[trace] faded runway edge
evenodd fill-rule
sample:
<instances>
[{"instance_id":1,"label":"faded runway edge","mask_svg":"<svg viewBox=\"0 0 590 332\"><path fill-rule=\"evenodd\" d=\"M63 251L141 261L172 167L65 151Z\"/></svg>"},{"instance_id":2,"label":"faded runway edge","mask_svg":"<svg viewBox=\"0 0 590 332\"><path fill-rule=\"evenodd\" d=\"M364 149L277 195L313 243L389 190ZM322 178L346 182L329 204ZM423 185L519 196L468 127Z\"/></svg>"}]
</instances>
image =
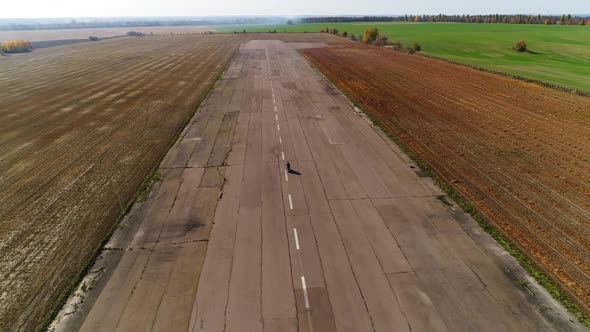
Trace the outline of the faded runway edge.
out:
<instances>
[{"instance_id":1,"label":"faded runway edge","mask_svg":"<svg viewBox=\"0 0 590 332\"><path fill-rule=\"evenodd\" d=\"M122 215L113 232L107 239L93 261L89 262L89 267L81 278L75 284L76 286L65 299L63 304L58 308L48 327L48 331L78 331L121 260L125 251L129 248L137 231L142 223L149 209L156 197L162 183L161 175L159 171L165 168L170 151L180 142L196 119L202 105L212 92L229 67L241 44L236 45L235 51L227 60L223 70L219 74L209 85L205 93L201 95L196 103L195 110L186 120L184 124L173 137L166 153L162 155L158 164L148 175L136 195L130 203L126 213ZM142 199L141 194L147 190L147 196ZM223 192L223 182L218 191Z\"/></svg>"}]
</instances>

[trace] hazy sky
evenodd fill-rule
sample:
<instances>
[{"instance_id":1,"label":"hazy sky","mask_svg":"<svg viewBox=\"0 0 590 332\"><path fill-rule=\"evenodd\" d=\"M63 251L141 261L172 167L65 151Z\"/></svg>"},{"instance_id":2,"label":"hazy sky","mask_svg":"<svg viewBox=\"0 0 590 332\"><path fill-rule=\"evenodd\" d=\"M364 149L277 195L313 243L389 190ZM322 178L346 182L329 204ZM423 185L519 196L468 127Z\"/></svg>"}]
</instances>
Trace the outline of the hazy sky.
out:
<instances>
[{"instance_id":1,"label":"hazy sky","mask_svg":"<svg viewBox=\"0 0 590 332\"><path fill-rule=\"evenodd\" d=\"M3 0L0 12L0 18L49 17L162 16L198 16L221 15L336 15L391 14L436 14L440 13L453 14L525 13L554 14L566 13L577 14L590 14L590 0L404 0L250 0L83 0Z\"/></svg>"}]
</instances>

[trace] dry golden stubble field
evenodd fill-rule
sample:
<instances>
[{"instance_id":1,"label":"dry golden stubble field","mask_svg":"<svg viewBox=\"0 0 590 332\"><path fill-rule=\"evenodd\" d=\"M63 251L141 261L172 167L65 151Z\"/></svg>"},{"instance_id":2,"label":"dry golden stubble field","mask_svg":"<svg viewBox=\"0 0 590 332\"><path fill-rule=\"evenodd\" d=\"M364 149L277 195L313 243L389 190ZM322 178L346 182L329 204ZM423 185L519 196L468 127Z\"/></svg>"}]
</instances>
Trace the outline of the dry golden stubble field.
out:
<instances>
[{"instance_id":1,"label":"dry golden stubble field","mask_svg":"<svg viewBox=\"0 0 590 332\"><path fill-rule=\"evenodd\" d=\"M33 53L0 58L0 134L0 279L0 330L35 330L41 327L68 288L73 284L109 234L146 177L157 164L174 138L184 125L244 38L232 35L200 35L194 36L160 36L121 39L38 50Z\"/></svg>"}]
</instances>

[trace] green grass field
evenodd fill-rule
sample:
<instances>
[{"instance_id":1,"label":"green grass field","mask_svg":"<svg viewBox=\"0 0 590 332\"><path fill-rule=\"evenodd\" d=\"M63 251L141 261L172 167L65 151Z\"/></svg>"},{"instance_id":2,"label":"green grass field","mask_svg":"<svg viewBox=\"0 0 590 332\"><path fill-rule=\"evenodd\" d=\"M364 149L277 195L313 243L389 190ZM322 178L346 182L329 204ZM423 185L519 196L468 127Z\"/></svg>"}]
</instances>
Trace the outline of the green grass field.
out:
<instances>
[{"instance_id":1,"label":"green grass field","mask_svg":"<svg viewBox=\"0 0 590 332\"><path fill-rule=\"evenodd\" d=\"M416 42L421 45L423 53L457 62L543 81L561 86L590 92L590 26L562 26L495 24L427 23L382 23L337 23L278 25L220 25L215 28L223 32L241 31L245 28L247 32L264 32L275 29L279 32L319 32L324 26L359 35L366 29L375 27L391 41L399 41L406 45ZM520 39L526 40L529 50L535 53L518 53L510 48Z\"/></svg>"}]
</instances>

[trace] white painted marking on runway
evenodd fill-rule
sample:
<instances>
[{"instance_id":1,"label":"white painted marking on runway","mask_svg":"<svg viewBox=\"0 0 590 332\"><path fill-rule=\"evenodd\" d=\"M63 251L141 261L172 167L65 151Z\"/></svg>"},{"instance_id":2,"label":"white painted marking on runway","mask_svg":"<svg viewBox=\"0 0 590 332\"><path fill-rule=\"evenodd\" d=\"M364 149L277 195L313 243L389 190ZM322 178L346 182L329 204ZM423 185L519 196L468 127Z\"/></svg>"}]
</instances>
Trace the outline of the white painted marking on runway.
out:
<instances>
[{"instance_id":1,"label":"white painted marking on runway","mask_svg":"<svg viewBox=\"0 0 590 332\"><path fill-rule=\"evenodd\" d=\"M275 120L278 120L278 115L275 114Z\"/></svg>"},{"instance_id":2,"label":"white painted marking on runway","mask_svg":"<svg viewBox=\"0 0 590 332\"><path fill-rule=\"evenodd\" d=\"M288 174L287 170L283 170L285 171L285 179L287 183L288 181Z\"/></svg>"},{"instance_id":3,"label":"white painted marking on runway","mask_svg":"<svg viewBox=\"0 0 590 332\"><path fill-rule=\"evenodd\" d=\"M274 110L276 113L277 110L276 105L274 105Z\"/></svg>"},{"instance_id":4,"label":"white painted marking on runway","mask_svg":"<svg viewBox=\"0 0 590 332\"><path fill-rule=\"evenodd\" d=\"M279 141L281 145L282 143L282 139L279 135Z\"/></svg>"},{"instance_id":5,"label":"white painted marking on runway","mask_svg":"<svg viewBox=\"0 0 590 332\"><path fill-rule=\"evenodd\" d=\"M298 250L300 250L300 248L298 236L297 229L295 228L293 228L295 241L297 251Z\"/></svg>"},{"instance_id":6,"label":"white painted marking on runway","mask_svg":"<svg viewBox=\"0 0 590 332\"><path fill-rule=\"evenodd\" d=\"M281 151L282 159L283 160L285 160L284 151Z\"/></svg>"},{"instance_id":7,"label":"white painted marking on runway","mask_svg":"<svg viewBox=\"0 0 590 332\"><path fill-rule=\"evenodd\" d=\"M290 193L288 196L290 208L292 211L293 209L292 197Z\"/></svg>"},{"instance_id":8,"label":"white painted marking on runway","mask_svg":"<svg viewBox=\"0 0 590 332\"><path fill-rule=\"evenodd\" d=\"M280 131L280 127L278 123L277 126L277 130Z\"/></svg>"},{"instance_id":9,"label":"white painted marking on runway","mask_svg":"<svg viewBox=\"0 0 590 332\"><path fill-rule=\"evenodd\" d=\"M308 309L310 308L309 301L308 297L306 284L305 281L305 277L303 276L301 276L301 279L304 296L305 306L306 309Z\"/></svg>"}]
</instances>

